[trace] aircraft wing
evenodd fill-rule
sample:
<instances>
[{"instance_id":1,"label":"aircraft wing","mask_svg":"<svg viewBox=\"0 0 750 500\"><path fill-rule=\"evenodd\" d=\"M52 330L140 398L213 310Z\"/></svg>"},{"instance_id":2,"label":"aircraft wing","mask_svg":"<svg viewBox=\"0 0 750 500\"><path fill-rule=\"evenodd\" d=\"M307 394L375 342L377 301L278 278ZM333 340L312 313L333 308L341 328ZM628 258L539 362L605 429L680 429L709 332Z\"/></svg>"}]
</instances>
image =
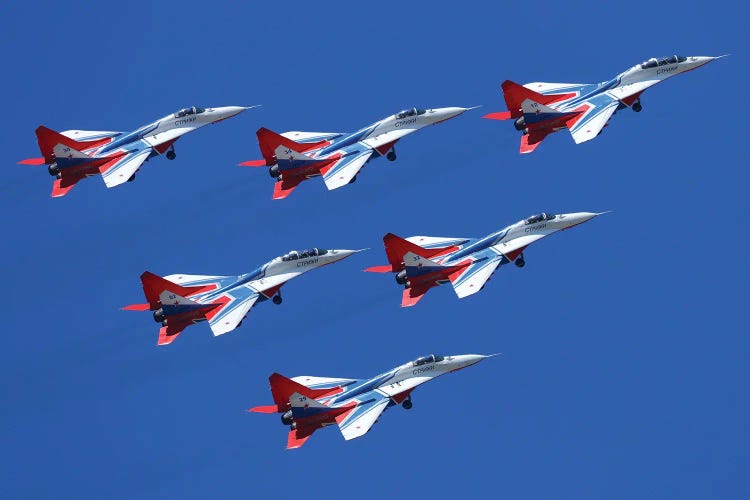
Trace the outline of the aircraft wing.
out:
<instances>
[{"instance_id":1,"label":"aircraft wing","mask_svg":"<svg viewBox=\"0 0 750 500\"><path fill-rule=\"evenodd\" d=\"M135 172L140 168L144 161L148 158L152 151L151 147L144 144L138 149L131 151L116 159L101 165L99 170L106 185L109 188L122 184L128 181Z\"/></svg>"},{"instance_id":2,"label":"aircraft wing","mask_svg":"<svg viewBox=\"0 0 750 500\"><path fill-rule=\"evenodd\" d=\"M607 94L600 94L587 101L585 106L589 107L578 120L568 126L574 140L578 144L592 139L596 137L606 125L609 120L616 111L620 104L620 100Z\"/></svg>"},{"instance_id":3,"label":"aircraft wing","mask_svg":"<svg viewBox=\"0 0 750 500\"><path fill-rule=\"evenodd\" d=\"M451 280L454 290L459 298L463 298L476 293L481 290L504 259L502 255L490 251L492 255L481 258L473 263L457 276L452 275Z\"/></svg>"},{"instance_id":4,"label":"aircraft wing","mask_svg":"<svg viewBox=\"0 0 750 500\"><path fill-rule=\"evenodd\" d=\"M323 174L323 178L326 185L329 190L336 189L348 184L357 174L372 156L373 150L369 148L362 148L362 149L343 156L331 166L327 168Z\"/></svg>"},{"instance_id":5,"label":"aircraft wing","mask_svg":"<svg viewBox=\"0 0 750 500\"><path fill-rule=\"evenodd\" d=\"M229 291L219 297L218 301L227 301L222 307L206 315L208 319L210 327L214 336L221 335L235 329L243 319L250 309L258 299L260 295L250 287L244 286Z\"/></svg>"},{"instance_id":6,"label":"aircraft wing","mask_svg":"<svg viewBox=\"0 0 750 500\"><path fill-rule=\"evenodd\" d=\"M341 432L346 441L365 435L375 423L389 404L391 398L374 389L357 397L361 402L351 411L341 415L336 418L338 424Z\"/></svg>"}]
</instances>

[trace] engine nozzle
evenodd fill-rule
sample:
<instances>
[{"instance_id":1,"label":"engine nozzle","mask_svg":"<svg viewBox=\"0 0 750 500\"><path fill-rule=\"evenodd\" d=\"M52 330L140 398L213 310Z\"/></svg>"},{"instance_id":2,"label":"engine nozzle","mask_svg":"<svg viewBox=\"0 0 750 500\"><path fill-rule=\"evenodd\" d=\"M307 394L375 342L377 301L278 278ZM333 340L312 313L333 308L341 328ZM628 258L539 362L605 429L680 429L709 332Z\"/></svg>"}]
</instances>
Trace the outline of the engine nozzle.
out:
<instances>
[{"instance_id":1,"label":"engine nozzle","mask_svg":"<svg viewBox=\"0 0 750 500\"><path fill-rule=\"evenodd\" d=\"M397 283L401 285L405 285L407 282L407 275L405 270L402 270L396 274L395 279Z\"/></svg>"},{"instance_id":2,"label":"engine nozzle","mask_svg":"<svg viewBox=\"0 0 750 500\"><path fill-rule=\"evenodd\" d=\"M292 425L293 423L292 411L290 410L281 415L281 421L283 425L288 426Z\"/></svg>"}]
</instances>

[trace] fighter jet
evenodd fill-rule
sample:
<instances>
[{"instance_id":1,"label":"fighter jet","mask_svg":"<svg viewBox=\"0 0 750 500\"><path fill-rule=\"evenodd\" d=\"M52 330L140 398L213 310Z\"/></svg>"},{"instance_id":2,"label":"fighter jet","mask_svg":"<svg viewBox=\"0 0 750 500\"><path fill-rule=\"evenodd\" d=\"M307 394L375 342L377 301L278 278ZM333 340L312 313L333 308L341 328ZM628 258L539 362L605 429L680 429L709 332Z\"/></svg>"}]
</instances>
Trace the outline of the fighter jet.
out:
<instances>
[{"instance_id":1,"label":"fighter jet","mask_svg":"<svg viewBox=\"0 0 750 500\"><path fill-rule=\"evenodd\" d=\"M259 167L268 166L271 177L276 180L272 199L285 199L303 180L321 175L328 189L332 190L355 182L358 173L370 159L385 156L390 161L396 161L394 144L403 137L424 127L442 122L460 115L472 108L449 107L424 110L415 108L404 110L352 133L299 132L295 131L279 134L262 127L257 132L258 141L264 159L247 161L238 165L243 166Z\"/></svg>"},{"instance_id":2,"label":"fighter jet","mask_svg":"<svg viewBox=\"0 0 750 500\"><path fill-rule=\"evenodd\" d=\"M247 107L230 106L214 108L187 107L130 132L70 130L59 133L41 125L35 130L42 157L22 160L19 164L30 165L48 164L48 171L55 179L51 197L63 197L84 177L101 175L108 188L135 180L136 173L144 162L153 157L163 154L170 160L176 159L173 143L180 137L205 125L219 122L251 108Z\"/></svg>"},{"instance_id":3,"label":"fighter jet","mask_svg":"<svg viewBox=\"0 0 750 500\"><path fill-rule=\"evenodd\" d=\"M671 77L697 68L721 57L705 57L701 56L687 57L676 55L659 59L652 58L625 71L611 80L597 84L579 84L535 82L522 85L507 80L501 85L508 111L486 114L484 118L499 120L513 119L515 128L522 133L520 148L521 154L533 152L545 137L551 133L567 128L577 144L588 141L598 136L616 111L629 107L639 113L642 109L640 96L646 89Z\"/></svg>"},{"instance_id":4,"label":"fighter jet","mask_svg":"<svg viewBox=\"0 0 750 500\"><path fill-rule=\"evenodd\" d=\"M470 354L468 355L447 356L427 355L369 379L349 379L301 376L290 379L274 372L269 378L274 405L253 407L247 411L261 413L281 413L281 423L290 427L287 442L287 450L301 447L317 429L337 423L346 441L365 435L378 420L383 411L392 406L401 404L407 410L412 408L411 392L418 386L439 376L473 365L484 359L492 356Z\"/></svg>"},{"instance_id":5,"label":"fighter jet","mask_svg":"<svg viewBox=\"0 0 750 500\"><path fill-rule=\"evenodd\" d=\"M389 265L366 268L365 272L396 273L395 281L404 286L401 307L414 306L428 290L438 285L451 283L458 297L463 298L479 292L499 266L512 262L518 267L525 266L524 249L530 244L548 235L583 223L602 213L581 212L555 215L543 213L529 217L480 239L416 236L403 239L391 233L386 234L383 238Z\"/></svg>"},{"instance_id":6,"label":"fighter jet","mask_svg":"<svg viewBox=\"0 0 750 500\"><path fill-rule=\"evenodd\" d=\"M288 281L306 272L341 260L362 250L328 250L314 248L300 252L293 251L269 261L250 273L234 276L215 276L176 274L162 278L147 271L140 275L147 303L126 306L122 309L139 311L152 310L154 321L162 325L158 337L158 345L170 344L189 325L207 320L214 336L225 334L239 327L253 305L271 299L273 303L278 305L282 303L280 288Z\"/></svg>"}]
</instances>

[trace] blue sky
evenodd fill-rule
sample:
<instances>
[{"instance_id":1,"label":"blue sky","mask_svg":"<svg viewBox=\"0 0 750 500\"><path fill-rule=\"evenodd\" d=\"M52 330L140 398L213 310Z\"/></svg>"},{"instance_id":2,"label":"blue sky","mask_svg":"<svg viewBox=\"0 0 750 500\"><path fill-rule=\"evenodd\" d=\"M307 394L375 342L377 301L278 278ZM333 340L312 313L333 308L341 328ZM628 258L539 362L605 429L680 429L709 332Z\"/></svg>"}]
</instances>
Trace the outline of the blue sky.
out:
<instances>
[{"instance_id":1,"label":"blue sky","mask_svg":"<svg viewBox=\"0 0 750 500\"><path fill-rule=\"evenodd\" d=\"M1 7L4 115L1 138L5 162L0 193L5 238L0 250L4 327L0 336L0 493L7 498L321 497L329 495L538 498L748 498L748 367L747 164L742 82L747 80L747 12L672 2L632 2L621 10L610 4L385 2L348 5L217 1L147 4L8 2ZM426 385L414 393L414 409L391 408L366 437L346 443L335 428L319 431L300 451L284 451L287 430L275 416L247 414L245 408L270 403L269 373L365 378L431 351L444 354L503 352L502 356ZM157 273L240 274L292 248L314 247L372 249L286 285L283 305L260 304L236 332L214 339L206 325L193 326L168 348L156 347L157 326L149 316L117 309L142 298L138 276L146 269ZM534 212L615 211L529 248L526 268L502 267L482 293L459 302L448 286L431 291L415 308L400 309L400 289L390 276L365 274L362 268L385 263L381 235L482 236ZM598 139L577 147L566 132L549 137L532 156L517 154L519 137L510 123L482 120L481 114L505 109L499 87L502 80L598 83L649 57L673 54L730 56L644 93L642 114L622 110ZM328 193L320 180L305 183L285 201L271 201L272 181L263 169L239 169L237 162L260 157L254 133L260 125L276 130L351 131L405 107L479 106L483 108L399 142L397 162L373 161L351 187ZM157 159L145 165L136 182L108 191L99 179L84 180L64 199L50 199L51 179L44 169L14 165L20 159L38 155L33 129L42 124L55 129L131 130L182 106L264 105L177 142L177 161Z\"/></svg>"}]
</instances>

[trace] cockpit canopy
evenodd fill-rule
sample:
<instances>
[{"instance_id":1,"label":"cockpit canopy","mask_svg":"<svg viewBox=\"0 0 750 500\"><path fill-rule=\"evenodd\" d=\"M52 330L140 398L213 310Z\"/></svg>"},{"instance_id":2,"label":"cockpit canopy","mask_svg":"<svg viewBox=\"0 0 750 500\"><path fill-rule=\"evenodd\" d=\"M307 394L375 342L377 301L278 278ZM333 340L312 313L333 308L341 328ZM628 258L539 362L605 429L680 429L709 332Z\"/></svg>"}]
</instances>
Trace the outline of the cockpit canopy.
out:
<instances>
[{"instance_id":1,"label":"cockpit canopy","mask_svg":"<svg viewBox=\"0 0 750 500\"><path fill-rule=\"evenodd\" d=\"M426 110L419 109L415 108L404 110L403 110L395 114L395 118L397 119L401 119L412 116L421 115L426 113Z\"/></svg>"},{"instance_id":2,"label":"cockpit canopy","mask_svg":"<svg viewBox=\"0 0 750 500\"><path fill-rule=\"evenodd\" d=\"M187 107L189 108L184 108L175 113L175 118L178 118L190 115L199 114L205 112L205 108L195 107Z\"/></svg>"},{"instance_id":3,"label":"cockpit canopy","mask_svg":"<svg viewBox=\"0 0 750 500\"><path fill-rule=\"evenodd\" d=\"M686 61L688 59L683 56L674 55L659 59L655 58L652 58L644 62L640 65L641 69L647 69L670 64L674 64Z\"/></svg>"},{"instance_id":4,"label":"cockpit canopy","mask_svg":"<svg viewBox=\"0 0 750 500\"><path fill-rule=\"evenodd\" d=\"M291 261L311 257L324 255L328 253L328 250L324 249L313 248L309 250L297 251L293 250L281 257L281 261Z\"/></svg>"},{"instance_id":5,"label":"cockpit canopy","mask_svg":"<svg viewBox=\"0 0 750 500\"><path fill-rule=\"evenodd\" d=\"M552 214L542 213L541 214L533 215L524 221L525 225L531 224L544 221L556 219L556 215Z\"/></svg>"},{"instance_id":6,"label":"cockpit canopy","mask_svg":"<svg viewBox=\"0 0 750 500\"><path fill-rule=\"evenodd\" d=\"M423 356L417 359L412 362L413 366L418 366L434 362L440 362L445 358L442 356L431 354L433 355Z\"/></svg>"}]
</instances>

